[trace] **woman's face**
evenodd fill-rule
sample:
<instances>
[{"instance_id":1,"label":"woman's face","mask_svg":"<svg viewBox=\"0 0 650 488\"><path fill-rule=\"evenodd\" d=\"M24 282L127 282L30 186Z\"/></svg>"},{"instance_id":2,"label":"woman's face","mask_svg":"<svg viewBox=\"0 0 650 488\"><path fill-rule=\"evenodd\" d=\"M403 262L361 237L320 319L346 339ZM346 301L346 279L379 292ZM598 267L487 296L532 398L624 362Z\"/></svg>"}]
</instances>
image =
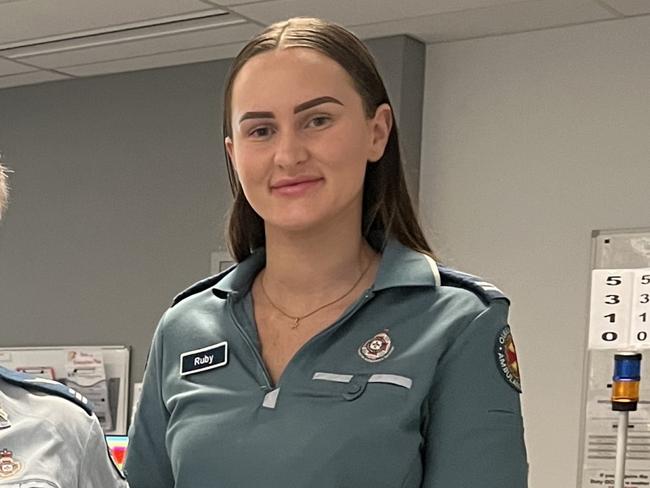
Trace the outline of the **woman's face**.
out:
<instances>
[{"instance_id":1,"label":"woman's face","mask_svg":"<svg viewBox=\"0 0 650 488\"><path fill-rule=\"evenodd\" d=\"M367 163L378 160L383 154L391 126L391 111L388 105L381 105L372 119L365 116L362 100L349 76L339 64L317 51L306 48L289 48L271 51L255 56L244 65L233 83L231 107L232 138L226 138L226 147L247 199L256 212L264 219L266 225L289 231L301 231L329 225L360 225L363 183Z\"/></svg>"}]
</instances>

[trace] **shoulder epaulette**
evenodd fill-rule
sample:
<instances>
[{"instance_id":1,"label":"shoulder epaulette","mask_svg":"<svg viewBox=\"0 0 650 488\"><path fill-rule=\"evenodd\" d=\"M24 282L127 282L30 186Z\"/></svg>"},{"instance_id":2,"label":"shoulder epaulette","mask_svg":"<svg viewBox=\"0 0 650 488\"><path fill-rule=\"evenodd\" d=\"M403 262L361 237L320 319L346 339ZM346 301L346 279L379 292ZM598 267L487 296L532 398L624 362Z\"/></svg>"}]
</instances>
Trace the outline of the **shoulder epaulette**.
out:
<instances>
[{"instance_id":1,"label":"shoulder epaulette","mask_svg":"<svg viewBox=\"0 0 650 488\"><path fill-rule=\"evenodd\" d=\"M177 295L173 299L171 307L176 305L183 300L188 297L201 292L207 289L211 288L215 285L235 268L235 265L232 266L216 275L204 279L192 285Z\"/></svg>"},{"instance_id":2,"label":"shoulder epaulette","mask_svg":"<svg viewBox=\"0 0 650 488\"><path fill-rule=\"evenodd\" d=\"M505 296L501 290L492 284L483 280L482 278L465 273L449 268L439 266L442 286L450 286L463 288L473 292L486 303L496 299L506 299L509 303L509 299Z\"/></svg>"},{"instance_id":3,"label":"shoulder epaulette","mask_svg":"<svg viewBox=\"0 0 650 488\"><path fill-rule=\"evenodd\" d=\"M42 378L34 377L25 373L14 371L0 366L0 378L10 383L27 389L34 390L48 394L55 395L70 401L76 404L86 411L90 416L93 412L92 405L87 398L74 390L59 382Z\"/></svg>"}]
</instances>

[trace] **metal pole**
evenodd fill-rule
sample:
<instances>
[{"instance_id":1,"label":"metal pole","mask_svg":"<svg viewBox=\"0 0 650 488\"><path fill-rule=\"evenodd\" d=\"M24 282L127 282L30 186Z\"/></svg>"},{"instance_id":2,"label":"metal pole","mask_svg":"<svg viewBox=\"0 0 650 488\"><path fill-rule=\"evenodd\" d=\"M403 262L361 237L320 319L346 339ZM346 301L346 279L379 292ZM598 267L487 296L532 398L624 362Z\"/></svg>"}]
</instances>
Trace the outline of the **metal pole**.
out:
<instances>
[{"instance_id":1,"label":"metal pole","mask_svg":"<svg viewBox=\"0 0 650 488\"><path fill-rule=\"evenodd\" d=\"M630 411L636 411L639 399L640 381L640 365L642 354L635 352L620 352L615 354L611 402L613 411L618 412L617 438L616 463L614 484L615 488L624 488L626 452Z\"/></svg>"},{"instance_id":2,"label":"metal pole","mask_svg":"<svg viewBox=\"0 0 650 488\"><path fill-rule=\"evenodd\" d=\"M625 467L626 459L627 435L629 420L629 411L619 411L617 433L616 467L615 472L615 488L624 488Z\"/></svg>"}]
</instances>

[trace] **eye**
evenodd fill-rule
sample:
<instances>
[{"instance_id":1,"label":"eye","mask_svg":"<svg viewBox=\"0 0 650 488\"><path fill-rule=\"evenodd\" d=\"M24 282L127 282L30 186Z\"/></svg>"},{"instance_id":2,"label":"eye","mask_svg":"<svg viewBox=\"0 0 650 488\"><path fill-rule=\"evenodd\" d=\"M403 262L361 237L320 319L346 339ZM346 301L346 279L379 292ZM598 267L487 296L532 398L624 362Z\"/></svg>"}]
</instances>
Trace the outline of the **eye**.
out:
<instances>
[{"instance_id":1,"label":"eye","mask_svg":"<svg viewBox=\"0 0 650 488\"><path fill-rule=\"evenodd\" d=\"M271 128L267 126L260 126L249 131L248 135L252 138L258 139L262 139L267 137L271 135Z\"/></svg>"},{"instance_id":2,"label":"eye","mask_svg":"<svg viewBox=\"0 0 650 488\"><path fill-rule=\"evenodd\" d=\"M323 115L319 115L314 117L309 120L307 126L309 127L318 128L323 127L329 124L332 120L330 116Z\"/></svg>"}]
</instances>

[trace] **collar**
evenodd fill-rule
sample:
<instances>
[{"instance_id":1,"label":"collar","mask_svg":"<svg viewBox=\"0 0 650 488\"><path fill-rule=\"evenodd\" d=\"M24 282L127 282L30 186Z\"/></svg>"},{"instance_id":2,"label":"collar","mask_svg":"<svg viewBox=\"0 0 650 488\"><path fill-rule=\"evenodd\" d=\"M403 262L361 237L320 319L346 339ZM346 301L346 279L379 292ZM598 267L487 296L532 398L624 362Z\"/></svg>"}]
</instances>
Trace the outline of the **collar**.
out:
<instances>
[{"instance_id":1,"label":"collar","mask_svg":"<svg viewBox=\"0 0 650 488\"><path fill-rule=\"evenodd\" d=\"M437 263L429 256L406 247L394 238L390 238L384 248L375 282L371 290L376 291L398 287L425 286L440 286L441 281ZM255 277L265 264L266 257L264 248L259 248L243 261L234 267L212 287L213 293L218 296L231 295L235 298L242 296L249 290Z\"/></svg>"},{"instance_id":2,"label":"collar","mask_svg":"<svg viewBox=\"0 0 650 488\"><path fill-rule=\"evenodd\" d=\"M213 293L218 296L231 295L235 298L242 296L249 290L255 277L264 266L266 262L266 257L265 248L258 248L252 252L252 254L229 270L229 272L212 287Z\"/></svg>"},{"instance_id":3,"label":"collar","mask_svg":"<svg viewBox=\"0 0 650 488\"><path fill-rule=\"evenodd\" d=\"M432 257L407 247L392 237L387 243L384 249L373 291L377 291L396 287L429 286L433 287L440 286L441 281L437 263Z\"/></svg>"}]
</instances>

